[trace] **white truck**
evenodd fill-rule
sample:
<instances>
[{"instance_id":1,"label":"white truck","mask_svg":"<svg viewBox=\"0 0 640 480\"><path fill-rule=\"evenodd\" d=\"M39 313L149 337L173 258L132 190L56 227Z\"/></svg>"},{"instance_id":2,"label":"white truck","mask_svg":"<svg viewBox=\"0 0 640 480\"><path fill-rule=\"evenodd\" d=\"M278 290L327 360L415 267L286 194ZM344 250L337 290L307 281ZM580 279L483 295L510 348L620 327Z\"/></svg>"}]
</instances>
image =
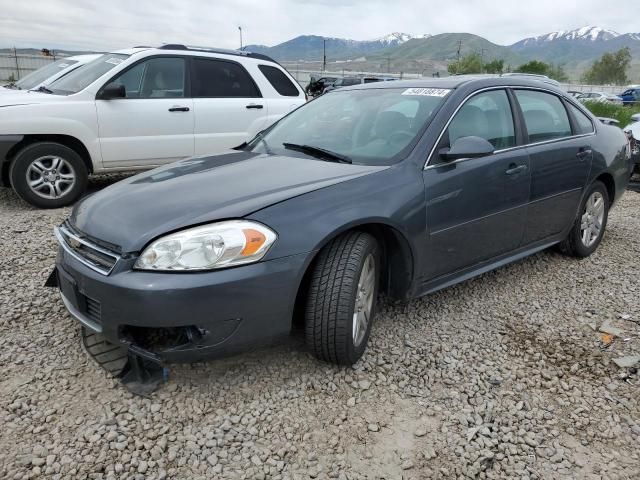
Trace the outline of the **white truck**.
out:
<instances>
[{"instance_id":1,"label":"white truck","mask_svg":"<svg viewBox=\"0 0 640 480\"><path fill-rule=\"evenodd\" d=\"M165 45L158 48L141 47L104 54L93 61L39 90L0 96L0 185L13 188L22 199L40 208L57 208L73 203L85 190L89 174L147 169L187 157L220 152L243 143L306 101L305 93L295 80L276 62L262 54L177 45Z\"/></svg>"}]
</instances>

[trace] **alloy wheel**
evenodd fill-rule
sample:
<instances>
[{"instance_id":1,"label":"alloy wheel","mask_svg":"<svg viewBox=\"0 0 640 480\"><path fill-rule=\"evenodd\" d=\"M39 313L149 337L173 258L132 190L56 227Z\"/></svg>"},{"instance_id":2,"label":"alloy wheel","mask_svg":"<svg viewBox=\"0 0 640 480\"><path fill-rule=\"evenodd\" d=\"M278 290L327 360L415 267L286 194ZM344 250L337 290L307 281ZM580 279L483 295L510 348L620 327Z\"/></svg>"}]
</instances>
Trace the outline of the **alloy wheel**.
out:
<instances>
[{"instance_id":1,"label":"alloy wheel","mask_svg":"<svg viewBox=\"0 0 640 480\"><path fill-rule=\"evenodd\" d=\"M358 347L362 342L365 337L371 317L373 307L376 277L376 273L375 260L373 254L369 254L365 260L363 266L358 282L353 316L352 329L352 337L354 346Z\"/></svg>"},{"instance_id":2,"label":"alloy wheel","mask_svg":"<svg viewBox=\"0 0 640 480\"><path fill-rule=\"evenodd\" d=\"M584 212L581 218L581 239L584 246L588 248L592 246L599 238L604 220L605 208L605 201L603 195L598 191L594 191L587 200Z\"/></svg>"},{"instance_id":3,"label":"alloy wheel","mask_svg":"<svg viewBox=\"0 0 640 480\"><path fill-rule=\"evenodd\" d=\"M26 173L26 179L28 187L37 195L46 199L57 199L62 197L74 188L76 180L76 173L70 162L59 156L52 155L48 155L36 159L28 166Z\"/></svg>"}]
</instances>

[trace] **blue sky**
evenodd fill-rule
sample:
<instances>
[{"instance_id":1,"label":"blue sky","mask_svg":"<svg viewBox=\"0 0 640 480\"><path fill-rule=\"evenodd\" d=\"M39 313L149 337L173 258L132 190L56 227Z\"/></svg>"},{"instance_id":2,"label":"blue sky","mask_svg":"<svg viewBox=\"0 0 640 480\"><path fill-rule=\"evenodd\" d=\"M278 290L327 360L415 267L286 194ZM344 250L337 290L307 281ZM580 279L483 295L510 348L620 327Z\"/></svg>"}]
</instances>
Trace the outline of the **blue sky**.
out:
<instances>
[{"instance_id":1,"label":"blue sky","mask_svg":"<svg viewBox=\"0 0 640 480\"><path fill-rule=\"evenodd\" d=\"M636 0L539 0L533 2L519 2L512 0L458 0L447 2L427 0L235 0L224 2L213 0L101 0L29 0L20 2L0 0L0 47L22 46L108 50L136 45L158 45L164 43L182 43L232 48L239 47L238 24L243 27L245 43L273 45L302 34L312 34L365 40L379 37L395 31L413 34L456 32L473 32L499 44L510 44L525 37L590 25L596 25L623 33L640 32L640 2Z\"/></svg>"}]
</instances>

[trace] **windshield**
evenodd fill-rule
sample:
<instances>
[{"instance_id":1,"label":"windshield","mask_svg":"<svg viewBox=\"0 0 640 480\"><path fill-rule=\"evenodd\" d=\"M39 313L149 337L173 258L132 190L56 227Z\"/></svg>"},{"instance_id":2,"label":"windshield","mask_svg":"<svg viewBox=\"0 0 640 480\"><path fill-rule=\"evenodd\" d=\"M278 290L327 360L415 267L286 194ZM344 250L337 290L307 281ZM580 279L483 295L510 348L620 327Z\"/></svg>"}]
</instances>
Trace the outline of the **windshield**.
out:
<instances>
[{"instance_id":1,"label":"windshield","mask_svg":"<svg viewBox=\"0 0 640 480\"><path fill-rule=\"evenodd\" d=\"M406 157L426 126L443 102L444 98L450 90L427 88L405 88L379 89L338 90L308 103L290 114L250 142L248 148L255 152L281 154L311 158L300 150L291 149L291 145L313 147L334 153L342 157L346 157L354 163L368 165L390 165Z\"/></svg>"},{"instance_id":2,"label":"windshield","mask_svg":"<svg viewBox=\"0 0 640 480\"><path fill-rule=\"evenodd\" d=\"M82 90L109 71L124 61L129 56L122 54L105 54L57 80L48 86L52 93L62 95L68 95L76 93Z\"/></svg>"},{"instance_id":3,"label":"windshield","mask_svg":"<svg viewBox=\"0 0 640 480\"><path fill-rule=\"evenodd\" d=\"M60 72L74 64L79 63L75 60L61 59L36 70L15 83L15 86L20 89L31 89L36 87Z\"/></svg>"}]
</instances>

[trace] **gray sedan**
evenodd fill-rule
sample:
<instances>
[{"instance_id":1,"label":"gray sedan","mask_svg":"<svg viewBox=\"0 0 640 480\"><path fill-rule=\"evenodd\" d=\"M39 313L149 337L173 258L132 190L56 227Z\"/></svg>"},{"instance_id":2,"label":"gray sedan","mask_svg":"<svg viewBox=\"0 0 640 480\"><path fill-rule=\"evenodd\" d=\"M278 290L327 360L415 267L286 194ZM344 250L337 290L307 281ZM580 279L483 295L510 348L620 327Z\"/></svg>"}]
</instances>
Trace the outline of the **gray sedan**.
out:
<instances>
[{"instance_id":1,"label":"gray sedan","mask_svg":"<svg viewBox=\"0 0 640 480\"><path fill-rule=\"evenodd\" d=\"M631 168L626 138L620 129L600 123L579 102L549 84L521 78L452 77L444 79L386 82L346 87L307 103L249 142L223 154L189 159L131 177L82 200L58 229L59 255L50 284L58 284L68 311L88 330L132 354L160 363L226 355L284 338L297 328L304 330L309 350L322 361L353 365L363 354L374 324L378 294L399 299L416 298L465 280L555 245L565 254L580 258L594 254L605 233L609 211L624 192Z\"/></svg>"}]
</instances>

